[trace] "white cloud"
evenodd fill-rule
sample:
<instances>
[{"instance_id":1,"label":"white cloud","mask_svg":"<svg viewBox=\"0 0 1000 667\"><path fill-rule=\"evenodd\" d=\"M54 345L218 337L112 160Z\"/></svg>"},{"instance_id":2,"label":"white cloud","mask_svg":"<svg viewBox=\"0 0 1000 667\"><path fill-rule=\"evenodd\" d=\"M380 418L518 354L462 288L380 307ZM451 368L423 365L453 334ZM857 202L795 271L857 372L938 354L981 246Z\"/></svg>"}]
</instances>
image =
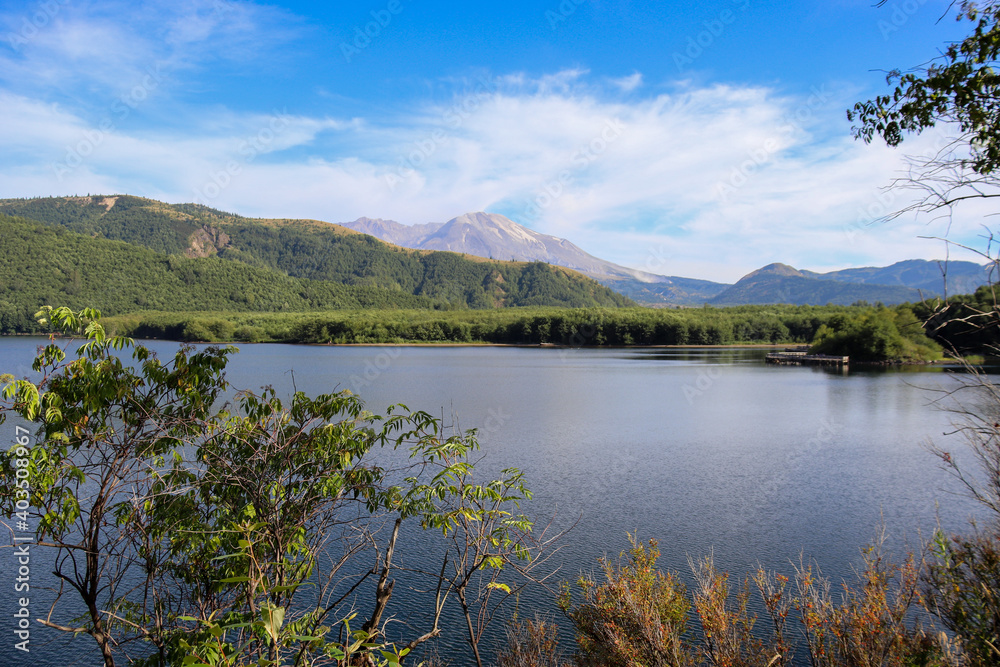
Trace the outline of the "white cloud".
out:
<instances>
[{"instance_id":1,"label":"white cloud","mask_svg":"<svg viewBox=\"0 0 1000 667\"><path fill-rule=\"evenodd\" d=\"M464 86L450 102L418 104L408 116L350 119L239 112L219 107L206 114L184 107L186 123L180 130L163 127L140 131L117 126L101 131L101 117L49 104L39 97L0 92L0 174L5 196L126 192L179 202L196 200L243 214L346 221L365 215L410 223L445 220L473 209L499 211L541 232L562 236L602 258L664 274L730 281L771 261L817 270L942 255L940 246L916 238L933 230L922 222L898 221L877 227L864 225L900 163L901 153L852 141L842 117L846 102L834 91L813 99L779 94L767 88L731 86L679 87L666 94L621 97L631 84L594 85L583 70L569 70L534 79L518 73ZM193 24L178 32L177 40L198 39L212 28ZM70 170L58 170L80 146L89 151ZM642 75L627 77L638 87Z\"/></svg>"},{"instance_id":2,"label":"white cloud","mask_svg":"<svg viewBox=\"0 0 1000 667\"><path fill-rule=\"evenodd\" d=\"M624 92L632 92L641 86L643 82L643 78L642 74L638 72L635 72L628 76L617 79L613 79L612 83Z\"/></svg>"}]
</instances>

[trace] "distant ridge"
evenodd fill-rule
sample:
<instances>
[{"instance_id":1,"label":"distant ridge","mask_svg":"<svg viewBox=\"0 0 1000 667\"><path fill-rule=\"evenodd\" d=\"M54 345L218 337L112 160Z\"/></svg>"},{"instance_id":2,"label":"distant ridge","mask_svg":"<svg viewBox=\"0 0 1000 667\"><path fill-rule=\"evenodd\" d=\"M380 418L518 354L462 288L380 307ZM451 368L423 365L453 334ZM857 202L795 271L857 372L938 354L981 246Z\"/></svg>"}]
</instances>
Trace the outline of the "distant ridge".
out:
<instances>
[{"instance_id":1,"label":"distant ridge","mask_svg":"<svg viewBox=\"0 0 1000 667\"><path fill-rule=\"evenodd\" d=\"M887 267L870 267L837 271L824 274L799 270L785 264L773 263L748 274L710 300L713 305L787 304L800 305L822 305L826 304L847 305L860 301L890 305L908 302L915 302L940 295L943 290L942 263L925 260L906 260ZM986 268L971 262L950 262L947 266L949 285L956 284L967 294L988 280ZM879 284L879 280L893 281L888 284ZM956 293L950 286L949 293Z\"/></svg>"},{"instance_id":2,"label":"distant ridge","mask_svg":"<svg viewBox=\"0 0 1000 667\"><path fill-rule=\"evenodd\" d=\"M391 220L363 217L349 223L335 224L318 220L254 219L193 204L170 204L127 195L0 200L0 213L35 220L92 238L122 241L168 255L183 255L193 259L218 259L238 262L294 278L329 282L378 291L388 304L402 295L429 299L439 307L490 307L540 305L627 305L622 295L649 306L743 305L781 303L806 305L847 304L862 301L890 304L943 295L967 294L991 280L988 266L958 261L905 260L885 267L865 267L818 273L775 262L749 273L734 285L674 276L659 275L624 267L589 254L568 240L535 232L499 214L470 212L447 221L407 226Z\"/></svg>"},{"instance_id":3,"label":"distant ridge","mask_svg":"<svg viewBox=\"0 0 1000 667\"><path fill-rule=\"evenodd\" d=\"M918 289L931 294L942 294L946 286L948 295L965 294L972 293L980 286L998 278L990 273L992 265L980 265L973 262L955 261L904 260L885 267L865 267L848 269L821 274L803 270L804 275L825 280L834 280L843 282L890 285L900 285Z\"/></svg>"},{"instance_id":4,"label":"distant ridge","mask_svg":"<svg viewBox=\"0 0 1000 667\"><path fill-rule=\"evenodd\" d=\"M624 267L590 255L568 240L535 232L501 215L474 211L441 223L406 225L390 220L363 218L340 225L400 246L419 249L451 251L492 258L544 262L575 269L643 305L739 305L785 303L805 305L850 304L859 301L898 303L944 294L943 263L926 260L906 260L887 267L868 267L821 273L798 269L783 263L773 263L746 275L734 285L704 280L654 274ZM970 293L989 280L986 268L971 262L949 262L947 266L947 294Z\"/></svg>"}]
</instances>

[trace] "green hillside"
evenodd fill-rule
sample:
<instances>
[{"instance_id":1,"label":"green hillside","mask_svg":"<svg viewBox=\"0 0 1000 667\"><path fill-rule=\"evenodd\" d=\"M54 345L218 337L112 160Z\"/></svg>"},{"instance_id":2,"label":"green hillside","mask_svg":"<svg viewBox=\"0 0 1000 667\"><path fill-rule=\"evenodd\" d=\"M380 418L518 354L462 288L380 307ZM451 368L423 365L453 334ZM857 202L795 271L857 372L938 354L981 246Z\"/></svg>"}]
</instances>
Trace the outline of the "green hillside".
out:
<instances>
[{"instance_id":1,"label":"green hillside","mask_svg":"<svg viewBox=\"0 0 1000 667\"><path fill-rule=\"evenodd\" d=\"M139 246L85 236L30 220L0 216L0 334L34 330L33 315L42 304L67 305L74 308L93 306L110 315L150 310L265 312L323 310L350 308L429 308L435 304L431 299L388 289L295 278L268 269L212 258L189 258L177 255L165 255Z\"/></svg>"},{"instance_id":2,"label":"green hillside","mask_svg":"<svg viewBox=\"0 0 1000 667\"><path fill-rule=\"evenodd\" d=\"M515 306L616 307L635 305L628 299L571 270L538 263L520 263L484 260L451 253L405 250L333 224L309 220L252 219L193 204L174 205L121 194L117 196L67 197L0 201L0 214L15 215L100 239L117 240L163 253L198 258L214 256L232 263L273 270L294 278L333 282L354 287L381 288L427 298L438 308L489 308Z\"/></svg>"},{"instance_id":3,"label":"green hillside","mask_svg":"<svg viewBox=\"0 0 1000 667\"><path fill-rule=\"evenodd\" d=\"M116 196L110 197L95 196L91 197L58 197L0 200L0 214L25 218L63 227L76 233L140 245L165 254L181 254L188 250L190 236L204 226L225 218L227 214L209 209L202 211L181 211L156 201L130 196Z\"/></svg>"},{"instance_id":4,"label":"green hillside","mask_svg":"<svg viewBox=\"0 0 1000 667\"><path fill-rule=\"evenodd\" d=\"M33 314L41 304L97 307L109 315L148 311L304 312L342 309L389 308L465 309L512 306L615 307L630 304L627 299L574 272L543 264L481 261L450 253L431 253L402 250L363 235L315 221L256 221L194 205L172 206L134 196L0 200L0 334L34 330ZM16 211L21 218L3 214Z\"/></svg>"}]
</instances>

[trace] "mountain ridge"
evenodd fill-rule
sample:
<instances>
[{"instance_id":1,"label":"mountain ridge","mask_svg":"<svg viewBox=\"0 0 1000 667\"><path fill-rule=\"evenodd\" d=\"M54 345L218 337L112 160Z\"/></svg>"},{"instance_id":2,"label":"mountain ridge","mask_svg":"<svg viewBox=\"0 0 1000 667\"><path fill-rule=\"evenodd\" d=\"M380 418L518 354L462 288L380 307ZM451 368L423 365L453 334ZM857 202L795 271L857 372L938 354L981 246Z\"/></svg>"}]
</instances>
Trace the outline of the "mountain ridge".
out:
<instances>
[{"instance_id":1,"label":"mountain ridge","mask_svg":"<svg viewBox=\"0 0 1000 667\"><path fill-rule=\"evenodd\" d=\"M885 267L863 267L820 273L776 262L749 273L732 285L705 280L653 274L621 266L588 254L570 241L530 230L499 214L471 212L440 222L405 225L388 219L363 217L349 223L273 218L248 218L196 204L171 204L127 195L0 200L0 213L20 215L81 234L138 244L165 254L177 253L194 258L219 258L277 270L294 277L391 288L443 300L449 308L457 304L482 308L535 302L510 300L506 288L470 269L461 260L494 265L501 274L524 262L538 262L593 279L610 290L598 295L595 287L573 287L578 297L561 296L555 302L566 305L575 298L596 299L602 303L612 303L611 290L652 306L684 306L788 303L795 304L848 304L857 301L896 303L942 294L947 276L947 294L970 293L992 278L986 267L970 262L939 262L908 259ZM545 280L550 287L562 280L562 291L576 279L549 272ZM434 276L429 284L418 275L428 271ZM359 261L366 252L382 259ZM518 277L512 287L521 290Z\"/></svg>"},{"instance_id":2,"label":"mountain ridge","mask_svg":"<svg viewBox=\"0 0 1000 667\"><path fill-rule=\"evenodd\" d=\"M209 280L228 280L241 264L255 271L237 274L245 284L281 285L267 293L288 295L267 300L269 310L310 306L336 308L343 304L401 304L407 307L487 309L514 306L616 307L635 305L626 298L571 269L539 263L489 261L448 252L413 250L392 246L373 237L318 220L252 219L193 204L174 205L128 195L0 201L0 215L13 214L76 239L74 248L85 246L93 251L76 253L78 267L63 267L53 279L45 250L25 245L24 251L47 259L33 265L28 275L33 281L47 285L51 296L29 305L15 293L5 298L15 276L0 284L0 301L19 304L23 312L54 301L69 303L84 295L71 277L95 275L89 264L100 255L105 266L115 265L104 257L114 253L107 244L118 241L156 254L143 256L134 263L160 267L159 261L179 257L198 259L204 263L157 273L163 280L175 280L177 271L182 271L185 279L197 281L199 271ZM140 294L125 302L115 302L114 312L143 309ZM238 294L227 294L217 304L233 301L234 307L243 308ZM115 271L131 275L130 282L146 284L124 264ZM96 283L88 284L87 293L98 294ZM156 291L156 285L147 285L148 291ZM12 217L4 224L17 225Z\"/></svg>"},{"instance_id":3,"label":"mountain ridge","mask_svg":"<svg viewBox=\"0 0 1000 667\"><path fill-rule=\"evenodd\" d=\"M731 305L779 303L786 302L803 305L832 303L847 304L859 301L898 303L944 293L940 263L932 260L904 260L885 267L859 267L823 273L799 269L783 263L773 263L748 273L733 285L706 280L654 274L620 266L589 254L567 240L533 231L501 215L482 212L470 212L441 223L406 225L390 220L363 218L338 225L369 234L404 247L444 250L488 257L528 259L570 267L645 305ZM948 294L970 293L990 279L984 267L971 262L950 262L948 266Z\"/></svg>"}]
</instances>

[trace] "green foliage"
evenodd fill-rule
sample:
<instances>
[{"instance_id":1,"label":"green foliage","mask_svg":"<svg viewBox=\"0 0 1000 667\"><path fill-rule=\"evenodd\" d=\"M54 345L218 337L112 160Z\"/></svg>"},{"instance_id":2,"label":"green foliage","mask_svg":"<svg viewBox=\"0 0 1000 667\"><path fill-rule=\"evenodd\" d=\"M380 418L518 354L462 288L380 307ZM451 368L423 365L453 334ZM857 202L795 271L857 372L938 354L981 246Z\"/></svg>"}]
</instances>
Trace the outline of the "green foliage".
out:
<instances>
[{"instance_id":1,"label":"green foliage","mask_svg":"<svg viewBox=\"0 0 1000 667\"><path fill-rule=\"evenodd\" d=\"M929 607L943 622L946 628L957 637L970 667L983 667L1000 663L1000 564L1000 536L993 532L979 533L972 536L954 536L950 538L939 532L935 535L932 545L934 559L930 563L925 574L925 593Z\"/></svg>"},{"instance_id":2,"label":"green foliage","mask_svg":"<svg viewBox=\"0 0 1000 667\"><path fill-rule=\"evenodd\" d=\"M937 342L949 350L962 355L975 354L995 354L1000 345L1000 311L997 305L995 286L985 285L976 290L974 294L954 296L943 302L921 304L914 307L916 315L927 322L926 328Z\"/></svg>"},{"instance_id":3,"label":"green foliage","mask_svg":"<svg viewBox=\"0 0 1000 667\"><path fill-rule=\"evenodd\" d=\"M160 310L180 310L178 302L186 302L185 310L232 310L242 312L322 310L350 307L385 308L485 309L534 305L575 307L635 305L626 298L573 271L540 263L515 263L471 259L454 253L414 251L393 247L374 238L316 221L254 220L195 205L169 205L140 197L101 197L0 200L0 213L36 220L30 230L7 228L26 221L0 215L0 249L12 262L0 266L0 286L17 280L30 291L10 289L10 297L0 292L0 307L5 300L21 308L19 325L30 327L30 314L43 303L58 302L99 307L108 314ZM46 256L46 264L29 261ZM101 279L111 279L111 285L101 285Z\"/></svg>"},{"instance_id":4,"label":"green foliage","mask_svg":"<svg viewBox=\"0 0 1000 667\"><path fill-rule=\"evenodd\" d=\"M979 2L962 0L958 20L971 22L971 32L963 41L948 45L943 55L926 68L904 73L894 69L886 78L890 84L897 82L892 92L855 105L847 118L860 124L854 128L855 135L869 143L877 134L891 147L900 144L906 133L918 133L941 122L957 125L972 153L971 167L977 174L988 174L1000 167L1000 78L996 71L1000 42L1000 5L993 1Z\"/></svg>"},{"instance_id":5,"label":"green foliage","mask_svg":"<svg viewBox=\"0 0 1000 667\"><path fill-rule=\"evenodd\" d=\"M212 327L225 320L232 328L234 338L239 341L301 343L447 343L550 344L574 347L604 345L680 345L765 343L811 343L820 327L839 317L848 319L860 309L843 306L745 306L728 308L672 309L617 308L613 309L514 308L484 311L348 310L324 313L145 313L108 318L106 326L124 335L181 340L226 340L189 337L191 331L208 336Z\"/></svg>"},{"instance_id":6,"label":"green foliage","mask_svg":"<svg viewBox=\"0 0 1000 667\"><path fill-rule=\"evenodd\" d=\"M293 278L271 270L213 258L190 258L174 255L166 256L138 246L86 237L36 222L0 217L0 333L38 331L31 315L46 303L61 302L77 308L92 305L110 314L157 310L221 310L241 312L271 312L347 308L431 307L431 300L397 291L367 286L347 286L335 283ZM228 339L218 331L204 337L189 335L189 339Z\"/></svg>"},{"instance_id":7,"label":"green foliage","mask_svg":"<svg viewBox=\"0 0 1000 667\"><path fill-rule=\"evenodd\" d=\"M937 360L943 356L939 345L925 335L922 324L908 307L889 308L865 308L849 316L836 316L817 331L810 351L817 354L850 356L852 361L873 362L913 362Z\"/></svg>"},{"instance_id":8,"label":"green foliage","mask_svg":"<svg viewBox=\"0 0 1000 667\"><path fill-rule=\"evenodd\" d=\"M24 437L2 461L0 509L11 515L19 502L38 520L37 547L55 550L55 573L87 610L80 619L60 619L71 611L60 596L47 626L92 637L108 666L123 658L136 665L229 665L398 664L414 646L443 632L439 623L445 604L457 604L469 621L468 640L478 659L478 644L500 598L516 595L521 585L499 581L501 571L527 572L538 550L531 538L532 522L513 511L530 494L519 471L510 468L494 480L475 484L469 455L479 447L473 431L447 436L436 418L395 405L383 417L367 412L359 398L347 392L309 397L297 392L287 406L273 391L241 392L221 410L215 405L227 387L223 373L232 348L182 349L167 363L130 339L106 336L98 310L73 311L64 307L39 312L58 330L87 338L71 359L54 341L40 351L33 367L43 375L38 384L5 376L0 421L12 414L38 428L33 446ZM438 590L431 629L400 648L387 643L382 619L392 600L400 524L415 520L448 542L448 566L424 583ZM373 574L374 609L357 631L350 627L361 586Z\"/></svg>"},{"instance_id":9,"label":"green foliage","mask_svg":"<svg viewBox=\"0 0 1000 667\"><path fill-rule=\"evenodd\" d=\"M0 212L10 216L17 216L42 222L86 236L116 240L146 247L163 254L179 254L187 250L187 238L204 224L204 218L180 212L173 212L165 205L137 197L121 195L108 197L101 196L83 197L54 197L20 200L0 200Z\"/></svg>"}]
</instances>

